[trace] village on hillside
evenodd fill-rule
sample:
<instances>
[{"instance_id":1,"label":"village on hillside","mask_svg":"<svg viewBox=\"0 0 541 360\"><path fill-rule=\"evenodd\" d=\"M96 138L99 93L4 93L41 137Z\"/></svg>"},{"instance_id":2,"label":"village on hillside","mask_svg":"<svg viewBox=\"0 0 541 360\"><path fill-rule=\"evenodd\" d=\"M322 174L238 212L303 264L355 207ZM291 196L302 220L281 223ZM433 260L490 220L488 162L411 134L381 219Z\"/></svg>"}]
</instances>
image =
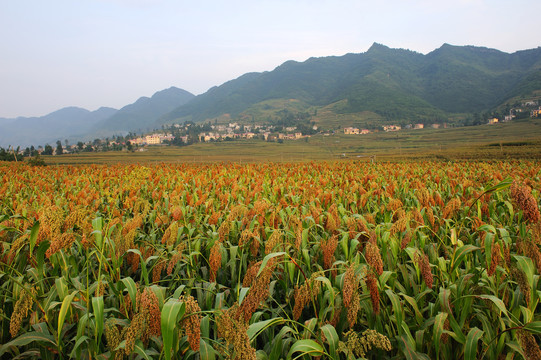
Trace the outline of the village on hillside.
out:
<instances>
[{"instance_id":1,"label":"village on hillside","mask_svg":"<svg viewBox=\"0 0 541 360\"><path fill-rule=\"evenodd\" d=\"M162 131L154 132L128 140L131 145L145 146L146 145L168 145L172 144L179 145L187 145L198 142L207 142L228 141L240 139L258 139L266 141L295 140L312 136L309 134L304 134L294 126L278 128L272 125L243 125L236 122L226 124L216 125L205 124L201 125L196 125L192 123L176 124L163 128ZM317 131L317 126L314 126L312 130Z\"/></svg>"},{"instance_id":2,"label":"village on hillside","mask_svg":"<svg viewBox=\"0 0 541 360\"><path fill-rule=\"evenodd\" d=\"M394 132L406 130L414 130L448 128L448 123L416 123L403 125L395 124L384 125L375 129L360 128L349 126L342 129L338 129L323 131L313 122L304 123L300 126L285 126L266 124L242 124L238 122L231 122L224 124L210 123L196 124L192 122L162 126L162 129L139 135L131 132L124 136L116 135L110 138L100 139L84 142L80 141L75 144L69 144L68 140L64 140L64 145L59 139L56 143L56 147L49 145L19 149L19 154L23 156L46 155L56 155L74 153L104 151L145 151L148 146L166 146L170 145L183 146L203 142L233 141L247 139L253 139L271 142L282 142L286 140L298 140L308 138L315 134L333 135L338 131L346 135L364 135L376 132ZM484 120L476 119L473 125L479 125L483 124L492 125L511 121L516 118L541 117L541 107L538 100L525 100L518 106L508 109L508 114L500 117L484 117Z\"/></svg>"}]
</instances>

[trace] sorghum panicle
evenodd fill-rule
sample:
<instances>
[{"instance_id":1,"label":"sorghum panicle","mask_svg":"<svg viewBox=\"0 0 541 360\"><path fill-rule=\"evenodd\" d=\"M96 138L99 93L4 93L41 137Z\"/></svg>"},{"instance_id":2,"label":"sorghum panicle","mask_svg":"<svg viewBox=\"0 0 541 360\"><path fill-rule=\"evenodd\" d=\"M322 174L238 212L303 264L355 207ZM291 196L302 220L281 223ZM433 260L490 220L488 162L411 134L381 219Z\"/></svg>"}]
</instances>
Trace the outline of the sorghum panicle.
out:
<instances>
[{"instance_id":1,"label":"sorghum panicle","mask_svg":"<svg viewBox=\"0 0 541 360\"><path fill-rule=\"evenodd\" d=\"M105 334L107 343L107 347L112 353L120 343L122 340L121 335L117 326L116 327L116 322L113 318L109 318L105 323Z\"/></svg>"},{"instance_id":2,"label":"sorghum panicle","mask_svg":"<svg viewBox=\"0 0 541 360\"><path fill-rule=\"evenodd\" d=\"M461 202L459 198L452 198L445 207L443 211L443 217L444 219L448 219L450 218L457 212L461 205Z\"/></svg>"},{"instance_id":3,"label":"sorghum panicle","mask_svg":"<svg viewBox=\"0 0 541 360\"><path fill-rule=\"evenodd\" d=\"M365 257L367 262L375 272L377 275L381 275L383 272L383 262L381 257L380 250L375 241L369 241L366 247L365 252Z\"/></svg>"},{"instance_id":4,"label":"sorghum panicle","mask_svg":"<svg viewBox=\"0 0 541 360\"><path fill-rule=\"evenodd\" d=\"M487 272L488 276L492 276L495 272L496 268L499 264L502 258L501 255L501 251L500 244L498 243L494 243L492 244L491 255L491 262L490 266L487 270Z\"/></svg>"},{"instance_id":5,"label":"sorghum panicle","mask_svg":"<svg viewBox=\"0 0 541 360\"><path fill-rule=\"evenodd\" d=\"M528 221L532 223L539 223L541 216L537 204L536 200L531 193L530 187L524 184L520 184L514 181L510 189L512 198L515 202L523 211L524 218Z\"/></svg>"},{"instance_id":6,"label":"sorghum panicle","mask_svg":"<svg viewBox=\"0 0 541 360\"><path fill-rule=\"evenodd\" d=\"M518 283L520 291L521 291L525 298L526 302L529 307L531 294L531 289L530 284L529 284L525 273L521 270L515 267L513 267L511 271L511 275L514 280Z\"/></svg>"},{"instance_id":7,"label":"sorghum panicle","mask_svg":"<svg viewBox=\"0 0 541 360\"><path fill-rule=\"evenodd\" d=\"M541 359L541 350L538 343L535 338L533 334L521 329L517 331L517 335L519 343L523 350L526 360L537 360Z\"/></svg>"},{"instance_id":8,"label":"sorghum panicle","mask_svg":"<svg viewBox=\"0 0 541 360\"><path fill-rule=\"evenodd\" d=\"M295 303L293 311L293 319L298 320L301 315L303 310L306 306L312 299L317 297L320 291L321 287L321 283L315 279L319 276L323 276L321 272L314 272L310 278L306 280L304 284L299 287L296 287L295 290L294 299Z\"/></svg>"},{"instance_id":9,"label":"sorghum panicle","mask_svg":"<svg viewBox=\"0 0 541 360\"><path fill-rule=\"evenodd\" d=\"M269 238L265 243L265 254L268 254L274 252L276 247L280 244L282 239L281 240L282 236L281 230L277 229L275 229L272 234Z\"/></svg>"},{"instance_id":10,"label":"sorghum panicle","mask_svg":"<svg viewBox=\"0 0 541 360\"><path fill-rule=\"evenodd\" d=\"M248 322L261 302L267 299L269 292L269 286L271 278L275 268L276 258L271 258L267 263L265 267L253 282L247 294L238 310L238 316L246 322Z\"/></svg>"},{"instance_id":11,"label":"sorghum panicle","mask_svg":"<svg viewBox=\"0 0 541 360\"><path fill-rule=\"evenodd\" d=\"M29 311L32 307L33 303L33 300L30 293L23 289L18 299L15 304L13 312L11 316L10 323L10 333L12 337L15 337L21 328L22 322L27 316Z\"/></svg>"},{"instance_id":12,"label":"sorghum panicle","mask_svg":"<svg viewBox=\"0 0 541 360\"><path fill-rule=\"evenodd\" d=\"M199 351L200 345L200 330L201 317L200 312L201 310L196 300L190 295L187 296L180 299L185 302L186 310L183 325L187 334L190 347L193 351Z\"/></svg>"},{"instance_id":13,"label":"sorghum panicle","mask_svg":"<svg viewBox=\"0 0 541 360\"><path fill-rule=\"evenodd\" d=\"M427 286L428 288L432 289L433 283L433 276L430 268L430 264L428 256L419 252L418 254L417 252L415 259L421 271L421 273L423 280Z\"/></svg>"},{"instance_id":14,"label":"sorghum panicle","mask_svg":"<svg viewBox=\"0 0 541 360\"><path fill-rule=\"evenodd\" d=\"M161 312L159 308L159 301L157 296L152 289L147 287L143 292L141 296L140 307L139 311L146 313L146 323L145 334L144 338L147 339L151 336L155 335L157 336L161 335Z\"/></svg>"},{"instance_id":15,"label":"sorghum panicle","mask_svg":"<svg viewBox=\"0 0 541 360\"><path fill-rule=\"evenodd\" d=\"M334 234L327 239L322 241L321 244L322 249L323 253L323 264L325 269L330 269L334 261L334 254L336 249L338 245L338 235Z\"/></svg>"},{"instance_id":16,"label":"sorghum panicle","mask_svg":"<svg viewBox=\"0 0 541 360\"><path fill-rule=\"evenodd\" d=\"M221 248L221 242L219 241L215 241L210 251L209 259L210 273L210 277L209 281L211 282L215 282L216 280L216 275L218 270L221 266L222 255L220 250Z\"/></svg>"},{"instance_id":17,"label":"sorghum panicle","mask_svg":"<svg viewBox=\"0 0 541 360\"><path fill-rule=\"evenodd\" d=\"M366 279L367 286L369 291L372 304L374 313L379 315L380 308L379 304L380 298L380 296L376 278L372 272L368 272Z\"/></svg>"},{"instance_id":18,"label":"sorghum panicle","mask_svg":"<svg viewBox=\"0 0 541 360\"><path fill-rule=\"evenodd\" d=\"M223 338L225 340L228 347L233 349L235 356L233 359L238 360L256 360L256 353L255 349L251 347L249 338L247 334L248 324L238 318L237 314L238 312L238 305L234 305L226 311L220 311L220 313L217 317L217 324L218 336Z\"/></svg>"}]
</instances>

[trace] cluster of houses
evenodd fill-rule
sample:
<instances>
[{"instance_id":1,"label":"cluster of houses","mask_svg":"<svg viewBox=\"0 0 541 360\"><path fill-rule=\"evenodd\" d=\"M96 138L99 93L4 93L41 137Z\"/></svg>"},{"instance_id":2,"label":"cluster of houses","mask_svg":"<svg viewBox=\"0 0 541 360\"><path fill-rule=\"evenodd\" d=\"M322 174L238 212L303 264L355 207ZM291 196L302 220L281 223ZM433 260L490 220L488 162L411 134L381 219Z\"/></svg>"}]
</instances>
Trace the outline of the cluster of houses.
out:
<instances>
[{"instance_id":1,"label":"cluster of houses","mask_svg":"<svg viewBox=\"0 0 541 360\"><path fill-rule=\"evenodd\" d=\"M362 129L351 127L348 127L344 128L344 134L356 135L369 134L370 132L370 130L366 129Z\"/></svg>"},{"instance_id":2,"label":"cluster of houses","mask_svg":"<svg viewBox=\"0 0 541 360\"><path fill-rule=\"evenodd\" d=\"M527 112L529 111L529 116L533 118L537 117L541 117L541 106L538 106L538 101L532 100L522 102L522 107L517 107L510 110L508 115L502 116L502 118L493 117L486 119L486 124L491 125L512 121L516 116L516 114ZM353 127L346 127L344 130L344 134L351 134L356 135L369 134L371 131L367 129L361 129ZM399 131L403 128L399 125L385 125L381 128L386 132ZM403 127L405 129L424 129L426 124L419 123L417 124L409 124ZM447 128L447 123L433 123L426 126L434 129Z\"/></svg>"},{"instance_id":3,"label":"cluster of houses","mask_svg":"<svg viewBox=\"0 0 541 360\"><path fill-rule=\"evenodd\" d=\"M305 135L294 127L286 127L277 132L275 126L269 125L240 125L236 122L225 125L210 125L210 131L201 132L197 134L197 141L204 142L238 139L249 139L258 138L266 141L289 140L295 140L311 136ZM129 140L130 144L139 146L152 145L159 145L173 141L176 137L171 133L163 133L156 132L135 138ZM187 144L189 140L188 132L191 125L174 124L171 129L174 128L179 131L181 135L177 134L176 138L181 142ZM316 126L314 130L318 130Z\"/></svg>"},{"instance_id":4,"label":"cluster of houses","mask_svg":"<svg viewBox=\"0 0 541 360\"><path fill-rule=\"evenodd\" d=\"M541 106L538 106L540 101L532 100L529 100L522 102L521 106L516 107L509 110L509 114L504 116L501 122L508 122L512 120L519 114L524 113L529 111L529 116L533 118L541 117ZM489 120L488 124L495 124L501 121L497 118L493 118Z\"/></svg>"},{"instance_id":5,"label":"cluster of houses","mask_svg":"<svg viewBox=\"0 0 541 360\"><path fill-rule=\"evenodd\" d=\"M140 137L130 140L130 143L134 145L158 145L163 143L166 141L172 141L175 137L171 134L164 134L155 133ZM186 136L186 140L187 142L187 138Z\"/></svg>"},{"instance_id":6,"label":"cluster of houses","mask_svg":"<svg viewBox=\"0 0 541 360\"><path fill-rule=\"evenodd\" d=\"M298 131L296 127L284 127L281 132L276 132L275 126L269 125L239 125L237 122L226 125L211 125L212 131L202 133L199 135L200 141L208 142L209 141L217 141L225 139L247 139L260 138L269 141L283 139L296 140L310 135L304 135Z\"/></svg>"},{"instance_id":7,"label":"cluster of houses","mask_svg":"<svg viewBox=\"0 0 541 360\"><path fill-rule=\"evenodd\" d=\"M200 135L200 141L204 142L213 141L218 141L224 139L251 139L259 137L267 141L288 139L289 140L296 140L305 137L310 137L310 135L304 135L300 132L296 132L291 134L278 133L274 134L268 131L257 134L252 132L234 133L225 133L212 132L204 133Z\"/></svg>"},{"instance_id":8,"label":"cluster of houses","mask_svg":"<svg viewBox=\"0 0 541 360\"><path fill-rule=\"evenodd\" d=\"M304 135L294 127L284 127L278 133L273 125L241 125L235 122L230 124L212 125L210 127L211 131L202 132L198 134L198 141L203 142L228 140L237 139L249 139L258 138L266 141L287 140L297 140L311 135ZM171 141L175 138L171 133L153 133L130 140L131 144L136 145L158 145L166 142ZM372 130L353 127L345 127L343 130L345 135L364 135L373 132ZM492 125L501 122L506 122L511 120L516 116L509 114L504 119L492 118L488 119L488 124ZM382 125L383 132L389 132L399 131L403 129L401 125ZM404 129L424 129L426 124L420 123L405 125ZM447 128L447 124L434 123L426 126L434 129ZM541 115L541 107L532 111L531 116L533 117ZM188 143L188 135L178 137L182 143ZM187 125L174 124L174 128L186 130Z\"/></svg>"},{"instance_id":9,"label":"cluster of houses","mask_svg":"<svg viewBox=\"0 0 541 360\"><path fill-rule=\"evenodd\" d=\"M344 134L357 135L362 135L371 133L373 131L366 129L361 129L353 127L345 127L344 130ZM388 132L398 131L402 130L402 126L398 125L384 125L382 127L383 131ZM421 123L416 124L409 124L404 127L406 129L424 129L425 125ZM447 128L447 124L433 123L435 124L430 124L430 127L436 129L441 128L439 127Z\"/></svg>"}]
</instances>

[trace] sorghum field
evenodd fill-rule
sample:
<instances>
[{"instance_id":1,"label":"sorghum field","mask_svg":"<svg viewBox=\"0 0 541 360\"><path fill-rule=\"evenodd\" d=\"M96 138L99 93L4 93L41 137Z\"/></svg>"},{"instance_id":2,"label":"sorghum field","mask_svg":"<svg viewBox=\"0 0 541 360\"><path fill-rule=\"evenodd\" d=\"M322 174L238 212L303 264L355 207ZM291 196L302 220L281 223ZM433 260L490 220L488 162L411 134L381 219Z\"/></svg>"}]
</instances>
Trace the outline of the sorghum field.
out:
<instances>
[{"instance_id":1,"label":"sorghum field","mask_svg":"<svg viewBox=\"0 0 541 360\"><path fill-rule=\"evenodd\" d=\"M31 167L21 164L0 164L0 358L156 359L275 359L319 357L327 359L389 358L398 359L539 359L541 335L540 287L541 259L540 187L541 163L536 161L462 162L416 162L392 163L342 162L182 165L101 165Z\"/></svg>"}]
</instances>

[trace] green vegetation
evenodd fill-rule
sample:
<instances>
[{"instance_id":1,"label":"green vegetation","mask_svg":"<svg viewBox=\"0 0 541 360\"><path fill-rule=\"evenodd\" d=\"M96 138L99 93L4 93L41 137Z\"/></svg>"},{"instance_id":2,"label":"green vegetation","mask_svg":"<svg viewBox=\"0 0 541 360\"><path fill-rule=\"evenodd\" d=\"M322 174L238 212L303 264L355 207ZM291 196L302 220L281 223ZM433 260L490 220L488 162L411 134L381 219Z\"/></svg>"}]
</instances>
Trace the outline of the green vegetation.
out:
<instances>
[{"instance_id":1,"label":"green vegetation","mask_svg":"<svg viewBox=\"0 0 541 360\"><path fill-rule=\"evenodd\" d=\"M18 149L16 150L11 150L8 148L7 150L1 147L0 148L0 161L21 161L23 160L23 156L19 154L18 153Z\"/></svg>"},{"instance_id":2,"label":"green vegetation","mask_svg":"<svg viewBox=\"0 0 541 360\"><path fill-rule=\"evenodd\" d=\"M37 154L34 156L29 158L28 160L28 164L31 166L45 166L46 164L43 158L38 154Z\"/></svg>"}]
</instances>

